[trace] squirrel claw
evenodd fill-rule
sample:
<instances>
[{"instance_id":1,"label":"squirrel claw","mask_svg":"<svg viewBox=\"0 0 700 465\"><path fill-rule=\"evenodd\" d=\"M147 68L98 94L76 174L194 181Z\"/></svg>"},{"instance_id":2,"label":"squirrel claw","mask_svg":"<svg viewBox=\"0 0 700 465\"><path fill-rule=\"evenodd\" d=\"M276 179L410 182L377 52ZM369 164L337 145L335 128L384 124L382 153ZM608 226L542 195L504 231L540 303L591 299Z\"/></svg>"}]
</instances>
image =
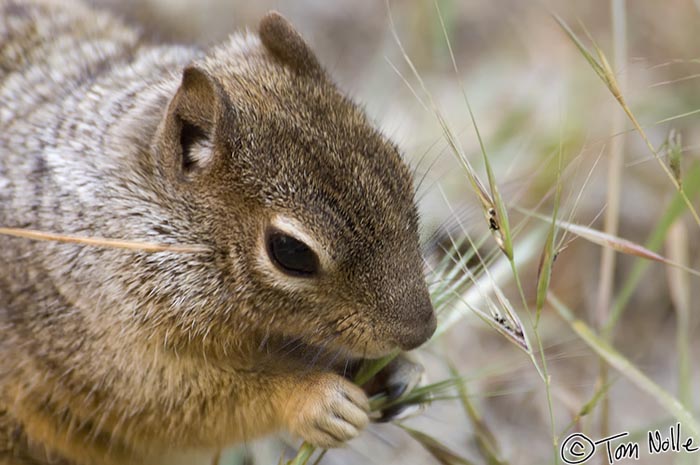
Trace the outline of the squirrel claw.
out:
<instances>
[{"instance_id":1,"label":"squirrel claw","mask_svg":"<svg viewBox=\"0 0 700 465\"><path fill-rule=\"evenodd\" d=\"M372 421L380 423L401 420L418 413L423 410L424 404L407 403L395 402L408 393L424 381L424 371L423 366L406 353L403 353L398 356L378 374L379 381L383 381L384 388L379 390L377 393L384 393L387 397L387 402L392 404L380 412L380 414Z\"/></svg>"},{"instance_id":2,"label":"squirrel claw","mask_svg":"<svg viewBox=\"0 0 700 465\"><path fill-rule=\"evenodd\" d=\"M361 389L339 376L332 374L323 374L320 379L315 380L309 388L300 394L301 404L299 409L291 426L292 431L313 445L322 448L335 448L358 436L369 422L369 405L367 397Z\"/></svg>"}]
</instances>

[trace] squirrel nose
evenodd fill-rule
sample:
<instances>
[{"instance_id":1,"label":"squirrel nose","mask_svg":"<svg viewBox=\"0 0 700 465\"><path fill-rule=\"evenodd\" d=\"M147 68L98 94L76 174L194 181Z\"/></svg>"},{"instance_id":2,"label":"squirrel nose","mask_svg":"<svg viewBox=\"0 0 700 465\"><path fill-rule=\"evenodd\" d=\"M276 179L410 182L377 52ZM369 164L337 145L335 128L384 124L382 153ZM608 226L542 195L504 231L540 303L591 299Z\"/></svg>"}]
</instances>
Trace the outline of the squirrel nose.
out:
<instances>
[{"instance_id":1,"label":"squirrel nose","mask_svg":"<svg viewBox=\"0 0 700 465\"><path fill-rule=\"evenodd\" d=\"M436 317L429 299L426 298L426 302L422 304L420 308L413 309L411 313L418 317L404 323L402 329L398 342L399 347L403 350L408 351L418 347L430 339L436 329L437 323Z\"/></svg>"}]
</instances>

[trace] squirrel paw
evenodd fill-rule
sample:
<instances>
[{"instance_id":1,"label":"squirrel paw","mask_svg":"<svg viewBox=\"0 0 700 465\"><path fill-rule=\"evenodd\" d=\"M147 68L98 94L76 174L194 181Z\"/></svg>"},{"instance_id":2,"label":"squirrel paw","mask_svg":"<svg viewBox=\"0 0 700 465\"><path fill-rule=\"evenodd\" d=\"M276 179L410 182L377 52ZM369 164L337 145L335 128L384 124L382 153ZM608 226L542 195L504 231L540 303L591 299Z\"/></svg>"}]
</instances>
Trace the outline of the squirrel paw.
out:
<instances>
[{"instance_id":1,"label":"squirrel paw","mask_svg":"<svg viewBox=\"0 0 700 465\"><path fill-rule=\"evenodd\" d=\"M401 353L381 371L377 375L368 392L370 396L376 394L385 394L389 405L380 412L372 421L379 422L386 422L404 419L421 411L426 403L403 403L399 400L405 395L409 393L424 380L424 369L422 365L406 353Z\"/></svg>"},{"instance_id":2,"label":"squirrel paw","mask_svg":"<svg viewBox=\"0 0 700 465\"><path fill-rule=\"evenodd\" d=\"M315 378L299 392L299 402L295 403L296 411L292 412L291 431L313 445L322 448L332 448L341 446L346 442L356 437L367 425L369 421L369 403L366 395L361 389L342 377L329 373L324 373Z\"/></svg>"}]
</instances>

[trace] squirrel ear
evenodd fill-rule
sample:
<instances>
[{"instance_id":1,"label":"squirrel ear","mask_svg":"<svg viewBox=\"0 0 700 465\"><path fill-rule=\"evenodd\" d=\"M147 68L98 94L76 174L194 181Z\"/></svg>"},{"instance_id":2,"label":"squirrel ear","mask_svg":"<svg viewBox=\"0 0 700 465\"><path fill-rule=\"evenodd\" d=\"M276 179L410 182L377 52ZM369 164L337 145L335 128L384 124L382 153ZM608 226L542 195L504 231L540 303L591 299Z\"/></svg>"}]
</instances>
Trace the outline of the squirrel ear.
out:
<instances>
[{"instance_id":1,"label":"squirrel ear","mask_svg":"<svg viewBox=\"0 0 700 465\"><path fill-rule=\"evenodd\" d=\"M289 66L296 71L302 74L319 75L323 73L322 68L315 55L303 38L294 28L290 22L279 13L275 11L269 11L262 19L259 25L259 36L264 46L278 59Z\"/></svg>"},{"instance_id":2,"label":"squirrel ear","mask_svg":"<svg viewBox=\"0 0 700 465\"><path fill-rule=\"evenodd\" d=\"M166 153L175 155L170 161L180 173L189 174L210 164L214 156L215 134L218 122L223 112L222 92L219 86L206 72L195 66L190 65L184 70L181 85L171 101L167 110L166 119L161 138Z\"/></svg>"}]
</instances>

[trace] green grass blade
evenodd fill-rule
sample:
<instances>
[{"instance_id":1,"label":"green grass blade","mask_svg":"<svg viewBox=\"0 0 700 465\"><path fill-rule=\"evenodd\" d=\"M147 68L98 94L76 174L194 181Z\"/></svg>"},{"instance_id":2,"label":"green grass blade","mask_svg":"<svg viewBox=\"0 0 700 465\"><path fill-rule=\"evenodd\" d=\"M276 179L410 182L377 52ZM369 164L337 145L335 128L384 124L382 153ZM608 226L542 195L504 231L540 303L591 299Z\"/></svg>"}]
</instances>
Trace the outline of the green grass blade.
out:
<instances>
[{"instance_id":1,"label":"green grass blade","mask_svg":"<svg viewBox=\"0 0 700 465\"><path fill-rule=\"evenodd\" d=\"M645 260L638 260L618 294L612 306L609 318L603 330L603 334L607 338L611 334L622 315L629 301L650 263ZM659 250L671 226L685 210L685 202L677 192L662 217L646 242L645 247L653 252ZM686 172L685 179L686 193L693 198L700 192L700 163L696 163Z\"/></svg>"},{"instance_id":2,"label":"green grass blade","mask_svg":"<svg viewBox=\"0 0 700 465\"><path fill-rule=\"evenodd\" d=\"M557 228L557 221L561 195L562 186L561 179L563 157L561 143L558 158L558 166L556 186L552 218L538 268L537 281L536 304L536 311L535 328L539 325L540 316L546 300L546 296L550 285L552 269L557 252L555 249Z\"/></svg>"},{"instance_id":3,"label":"green grass blade","mask_svg":"<svg viewBox=\"0 0 700 465\"><path fill-rule=\"evenodd\" d=\"M378 373L395 358L399 355L400 351L397 350L379 359L371 360L364 360L354 379L354 383L360 386L364 385L366 383Z\"/></svg>"},{"instance_id":4,"label":"green grass blade","mask_svg":"<svg viewBox=\"0 0 700 465\"><path fill-rule=\"evenodd\" d=\"M308 443L304 442L293 459L287 462L287 465L307 465L311 457L316 450L315 447Z\"/></svg>"}]
</instances>

